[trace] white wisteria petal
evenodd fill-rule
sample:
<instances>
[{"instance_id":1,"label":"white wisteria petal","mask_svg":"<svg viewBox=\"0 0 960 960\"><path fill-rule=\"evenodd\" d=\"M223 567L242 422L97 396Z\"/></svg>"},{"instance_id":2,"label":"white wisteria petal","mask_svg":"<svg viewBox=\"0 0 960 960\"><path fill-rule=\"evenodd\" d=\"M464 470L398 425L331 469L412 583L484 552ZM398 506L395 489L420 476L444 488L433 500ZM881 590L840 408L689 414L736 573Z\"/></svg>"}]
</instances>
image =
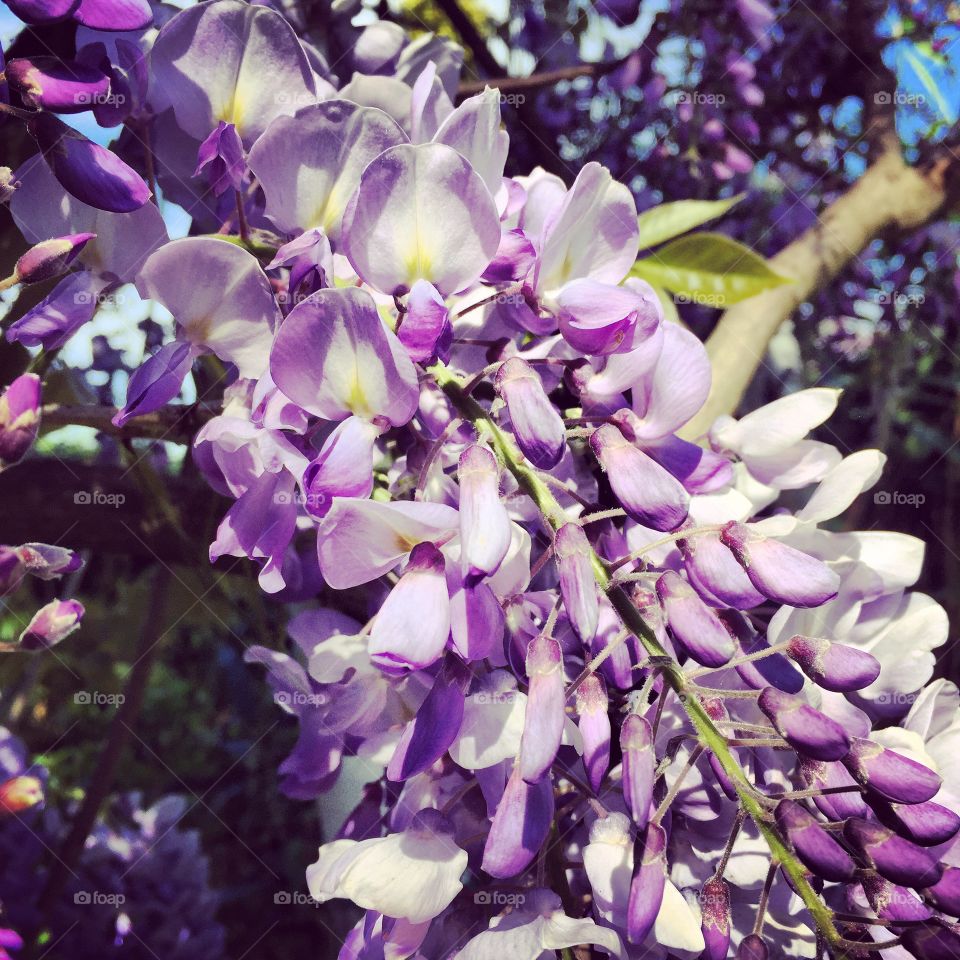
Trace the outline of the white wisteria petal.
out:
<instances>
[{"instance_id":1,"label":"white wisteria petal","mask_svg":"<svg viewBox=\"0 0 960 960\"><path fill-rule=\"evenodd\" d=\"M879 478L887 459L879 450L861 450L847 457L827 474L804 507L796 516L803 523L818 523L834 518L847 509L857 496L874 485Z\"/></svg>"},{"instance_id":2,"label":"white wisteria petal","mask_svg":"<svg viewBox=\"0 0 960 960\"><path fill-rule=\"evenodd\" d=\"M455 844L451 827L437 810L420 810L404 832L362 841L340 840L320 847L318 860L307 869L307 882L312 898L321 903L334 898L347 898L362 908L418 923L431 919L443 911L463 887L460 878L467 864L467 853Z\"/></svg>"}]
</instances>

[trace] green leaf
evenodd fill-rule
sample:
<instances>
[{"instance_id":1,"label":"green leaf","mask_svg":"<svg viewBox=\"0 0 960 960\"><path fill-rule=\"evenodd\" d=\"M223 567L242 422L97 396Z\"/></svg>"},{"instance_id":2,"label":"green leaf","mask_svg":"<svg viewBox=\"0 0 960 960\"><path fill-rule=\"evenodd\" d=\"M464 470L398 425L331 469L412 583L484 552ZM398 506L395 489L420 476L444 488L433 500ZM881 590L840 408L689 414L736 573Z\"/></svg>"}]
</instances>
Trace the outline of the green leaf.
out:
<instances>
[{"instance_id":1,"label":"green leaf","mask_svg":"<svg viewBox=\"0 0 960 960\"><path fill-rule=\"evenodd\" d=\"M638 216L641 248L650 248L687 232L722 215L741 200L745 194L741 194L729 199L713 201L685 200L661 204L646 211Z\"/></svg>"},{"instance_id":2,"label":"green leaf","mask_svg":"<svg viewBox=\"0 0 960 960\"><path fill-rule=\"evenodd\" d=\"M638 276L656 286L662 286L676 294L678 298L688 298L690 302L722 309L766 290L791 282L774 271L764 259L742 244L722 234L706 232L683 237L671 242L648 257L637 261L631 271L632 275Z\"/></svg>"},{"instance_id":3,"label":"green leaf","mask_svg":"<svg viewBox=\"0 0 960 960\"><path fill-rule=\"evenodd\" d=\"M908 45L903 48L902 54L905 61L913 70L933 108L936 115L949 125L953 125L957 119L951 106L943 95L938 82L931 73L930 66L935 62L915 45ZM898 97L902 95L898 89ZM922 96L919 102L923 102Z\"/></svg>"}]
</instances>

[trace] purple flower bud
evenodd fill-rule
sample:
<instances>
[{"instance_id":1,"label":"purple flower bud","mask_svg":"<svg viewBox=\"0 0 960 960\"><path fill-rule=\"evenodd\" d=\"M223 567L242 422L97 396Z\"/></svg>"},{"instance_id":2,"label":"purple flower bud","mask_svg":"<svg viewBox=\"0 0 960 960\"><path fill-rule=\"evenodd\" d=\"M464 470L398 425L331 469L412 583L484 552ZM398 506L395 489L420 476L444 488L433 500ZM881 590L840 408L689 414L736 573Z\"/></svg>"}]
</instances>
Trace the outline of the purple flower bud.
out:
<instances>
[{"instance_id":1,"label":"purple flower bud","mask_svg":"<svg viewBox=\"0 0 960 960\"><path fill-rule=\"evenodd\" d=\"M960 917L960 867L946 866L942 876L937 883L925 890L925 895L935 908L953 917Z\"/></svg>"},{"instance_id":2,"label":"purple flower bud","mask_svg":"<svg viewBox=\"0 0 960 960\"><path fill-rule=\"evenodd\" d=\"M690 581L706 600L715 600L739 610L751 609L762 603L766 598L753 587L746 573L716 534L706 534L678 541L678 546L684 558L684 564Z\"/></svg>"},{"instance_id":3,"label":"purple flower bud","mask_svg":"<svg viewBox=\"0 0 960 960\"><path fill-rule=\"evenodd\" d=\"M10 60L5 73L11 86L19 92L24 104L35 109L43 109L62 114L75 113L90 110L94 104L107 97L110 86L109 78L96 68L48 56Z\"/></svg>"},{"instance_id":4,"label":"purple flower bud","mask_svg":"<svg viewBox=\"0 0 960 960\"><path fill-rule=\"evenodd\" d=\"M84 607L76 600L54 600L38 610L20 636L19 641L22 648L29 651L37 651L47 649L57 644L79 628L84 612Z\"/></svg>"},{"instance_id":5,"label":"purple flower bud","mask_svg":"<svg viewBox=\"0 0 960 960\"><path fill-rule=\"evenodd\" d=\"M427 696L420 706L414 719L408 722L387 768L387 778L392 781L404 781L426 770L446 752L459 733L464 711L464 695L471 675L454 656L448 655Z\"/></svg>"},{"instance_id":6,"label":"purple flower bud","mask_svg":"<svg viewBox=\"0 0 960 960\"><path fill-rule=\"evenodd\" d=\"M881 668L880 662L870 654L850 646L819 638L811 638L797 635L790 640L787 649L788 655L797 662L806 675L824 689L842 693L863 689L875 681L879 675Z\"/></svg>"},{"instance_id":7,"label":"purple flower bud","mask_svg":"<svg viewBox=\"0 0 960 960\"><path fill-rule=\"evenodd\" d=\"M144 180L115 154L93 142L49 113L40 113L29 120L27 124L30 134L36 141L46 162L61 185L74 197L100 210L122 213L139 209L149 200L151 193Z\"/></svg>"},{"instance_id":8,"label":"purple flower bud","mask_svg":"<svg viewBox=\"0 0 960 960\"><path fill-rule=\"evenodd\" d=\"M788 693L797 694L803 689L804 681L802 674L792 666L788 658L779 653L772 653L760 659L739 664L735 669L743 682L754 689L760 689L769 685ZM743 623L742 618L736 618L729 614L723 614L724 621L736 629L740 637L743 654L750 654L768 649L769 645L764 638L758 635L750 635L745 631L737 628Z\"/></svg>"},{"instance_id":9,"label":"purple flower bud","mask_svg":"<svg viewBox=\"0 0 960 960\"><path fill-rule=\"evenodd\" d=\"M772 687L765 687L758 700L758 706L771 722L779 734L799 753L814 759L827 761L838 760L846 755L850 747L850 742L843 728L833 720L811 706L798 696L785 693Z\"/></svg>"},{"instance_id":10,"label":"purple flower bud","mask_svg":"<svg viewBox=\"0 0 960 960\"><path fill-rule=\"evenodd\" d=\"M561 742L565 718L565 696L563 656L559 642L540 633L529 644L526 656L526 668L529 684L520 753L520 769L522 778L530 784L539 781L549 769L555 758Z\"/></svg>"},{"instance_id":11,"label":"purple flower bud","mask_svg":"<svg viewBox=\"0 0 960 960\"><path fill-rule=\"evenodd\" d=\"M759 935L751 933L742 939L738 948L737 955L737 960L768 960L769 952L766 944Z\"/></svg>"},{"instance_id":12,"label":"purple flower bud","mask_svg":"<svg viewBox=\"0 0 960 960\"><path fill-rule=\"evenodd\" d=\"M450 598L451 637L453 648L466 660L470 662L497 655L502 651L505 620L504 611L491 588L486 583L467 584L461 580L453 570L454 576L448 579Z\"/></svg>"},{"instance_id":13,"label":"purple flower bud","mask_svg":"<svg viewBox=\"0 0 960 960\"><path fill-rule=\"evenodd\" d=\"M705 944L702 960L726 960L729 952L731 930L730 899L729 885L720 877L714 876L704 882L699 898L702 918L701 929Z\"/></svg>"},{"instance_id":14,"label":"purple flower bud","mask_svg":"<svg viewBox=\"0 0 960 960\"><path fill-rule=\"evenodd\" d=\"M40 426L41 382L37 374L27 373L16 378L0 395L0 469L17 462L23 457L35 441Z\"/></svg>"},{"instance_id":15,"label":"purple flower bud","mask_svg":"<svg viewBox=\"0 0 960 960\"><path fill-rule=\"evenodd\" d=\"M708 761L715 778L723 791L730 800L738 802L738 795L734 784L728 775L714 752L710 751L708 755ZM703 698L703 705L705 710L714 722L724 722L729 720L729 714L722 700L716 697ZM736 757L736 749L734 753Z\"/></svg>"},{"instance_id":16,"label":"purple flower bud","mask_svg":"<svg viewBox=\"0 0 960 960\"><path fill-rule=\"evenodd\" d=\"M893 883L907 887L921 888L936 885L943 870L929 853L880 824L858 818L851 818L845 822L843 834L848 843L862 856L868 865Z\"/></svg>"},{"instance_id":17,"label":"purple flower bud","mask_svg":"<svg viewBox=\"0 0 960 960\"><path fill-rule=\"evenodd\" d=\"M660 824L649 823L642 841L638 840L635 856L635 867L630 889L628 906L627 935L630 943L641 944L654 925L662 903L666 880L666 858L667 836Z\"/></svg>"},{"instance_id":18,"label":"purple flower bud","mask_svg":"<svg viewBox=\"0 0 960 960\"><path fill-rule=\"evenodd\" d=\"M499 470L496 458L490 450L483 446L471 445L464 450L459 459L458 474L460 489L459 518L461 541L461 566L468 579L480 576L491 576L497 571L509 548L512 536L512 524L499 492Z\"/></svg>"},{"instance_id":19,"label":"purple flower bud","mask_svg":"<svg viewBox=\"0 0 960 960\"><path fill-rule=\"evenodd\" d=\"M950 840L960 831L960 817L950 809L931 801L915 804L891 804L878 796L869 796L869 803L880 821L902 836L919 845L928 847L937 846Z\"/></svg>"},{"instance_id":20,"label":"purple flower bud","mask_svg":"<svg viewBox=\"0 0 960 960\"><path fill-rule=\"evenodd\" d=\"M663 311L658 296L647 283L636 279L632 284L618 287L582 277L567 283L558 294L558 321L563 338L580 353L591 355L603 355L626 352L637 348L655 332L663 317Z\"/></svg>"},{"instance_id":21,"label":"purple flower bud","mask_svg":"<svg viewBox=\"0 0 960 960\"><path fill-rule=\"evenodd\" d=\"M736 643L716 613L705 604L690 585L676 573L668 571L657 580L656 591L662 605L671 634L677 642L696 662L709 667L718 667L728 662L736 652Z\"/></svg>"},{"instance_id":22,"label":"purple flower bud","mask_svg":"<svg viewBox=\"0 0 960 960\"><path fill-rule=\"evenodd\" d=\"M127 386L126 405L111 419L115 426L121 427L130 419L159 409L179 395L184 381L191 368L196 354L191 344L174 340L164 345L135 371Z\"/></svg>"},{"instance_id":23,"label":"purple flower bud","mask_svg":"<svg viewBox=\"0 0 960 960\"><path fill-rule=\"evenodd\" d=\"M637 522L659 531L672 531L680 527L688 515L689 496L679 481L650 457L627 440L619 429L611 424L604 424L591 435L590 444L607 477L615 496L629 516Z\"/></svg>"},{"instance_id":24,"label":"purple flower bud","mask_svg":"<svg viewBox=\"0 0 960 960\"><path fill-rule=\"evenodd\" d=\"M844 764L857 782L891 801L907 804L922 803L934 798L942 783L942 779L933 771L919 763L869 740L853 738L849 753L844 759Z\"/></svg>"},{"instance_id":25,"label":"purple flower bud","mask_svg":"<svg viewBox=\"0 0 960 960\"><path fill-rule=\"evenodd\" d=\"M561 417L547 396L539 376L530 365L518 357L512 357L500 366L495 377L495 386L498 393L505 402L510 416L514 435L521 450L530 462L542 469L551 469L560 461L566 448L565 428Z\"/></svg>"},{"instance_id":26,"label":"purple flower bud","mask_svg":"<svg viewBox=\"0 0 960 960\"><path fill-rule=\"evenodd\" d=\"M784 799L777 806L775 813L778 826L791 842L801 862L813 873L828 881L843 882L851 879L855 870L855 864L849 855L806 809L796 802Z\"/></svg>"},{"instance_id":27,"label":"purple flower bud","mask_svg":"<svg viewBox=\"0 0 960 960\"><path fill-rule=\"evenodd\" d=\"M95 237L95 233L80 233L41 241L21 256L16 263L15 273L20 283L33 283L49 279L58 275L67 269L89 240Z\"/></svg>"},{"instance_id":28,"label":"purple flower bud","mask_svg":"<svg viewBox=\"0 0 960 960\"><path fill-rule=\"evenodd\" d=\"M584 643L590 643L595 637L599 620L599 598L591 560L592 550L582 527L575 523L567 523L558 530L555 538L554 549L559 571L560 589L567 615L577 634Z\"/></svg>"},{"instance_id":29,"label":"purple flower bud","mask_svg":"<svg viewBox=\"0 0 960 960\"><path fill-rule=\"evenodd\" d=\"M430 541L416 545L411 552L406 570L381 607L370 634L369 652L372 660L386 670L419 669L434 663L442 654L450 632L449 599L444 571L446 562L443 555Z\"/></svg>"},{"instance_id":30,"label":"purple flower bud","mask_svg":"<svg viewBox=\"0 0 960 960\"><path fill-rule=\"evenodd\" d=\"M818 795L813 798L816 806L829 820L840 821L852 817L865 817L867 813L867 806L862 796L860 787L841 763L818 761L801 756L799 767L801 781L807 789L822 789L852 786L850 791Z\"/></svg>"},{"instance_id":31,"label":"purple flower bud","mask_svg":"<svg viewBox=\"0 0 960 960\"><path fill-rule=\"evenodd\" d=\"M25 571L43 580L51 580L76 571L83 566L82 558L74 551L59 546L36 543L28 543L17 548L15 554Z\"/></svg>"},{"instance_id":32,"label":"purple flower bud","mask_svg":"<svg viewBox=\"0 0 960 960\"><path fill-rule=\"evenodd\" d=\"M341 422L326 439L317 457L304 471L302 481L306 512L318 519L325 517L332 505L334 497L367 498L373 490L373 459L376 440L389 424L376 417L372 422L353 415Z\"/></svg>"},{"instance_id":33,"label":"purple flower bud","mask_svg":"<svg viewBox=\"0 0 960 960\"><path fill-rule=\"evenodd\" d=\"M397 336L414 362L425 363L437 358L444 362L449 359L453 338L453 329L444 299L434 286L421 278L413 284L406 302L406 310L397 329Z\"/></svg>"},{"instance_id":34,"label":"purple flower bud","mask_svg":"<svg viewBox=\"0 0 960 960\"><path fill-rule=\"evenodd\" d=\"M484 271L482 279L488 283L494 284L520 280L527 275L535 260L537 250L521 228L502 232L496 255Z\"/></svg>"},{"instance_id":35,"label":"purple flower bud","mask_svg":"<svg viewBox=\"0 0 960 960\"><path fill-rule=\"evenodd\" d=\"M576 706L579 717L578 725L583 741L583 762L590 785L595 792L599 792L600 786L609 767L611 740L611 726L608 711L608 698L604 681L598 674L590 674L576 690Z\"/></svg>"},{"instance_id":36,"label":"purple flower bud","mask_svg":"<svg viewBox=\"0 0 960 960\"><path fill-rule=\"evenodd\" d=\"M757 533L743 524L732 522L724 527L720 535L722 542L731 549L756 589L765 596L777 602L795 607L811 607L820 605L836 596L840 582L839 576L822 562L800 551Z\"/></svg>"},{"instance_id":37,"label":"purple flower bud","mask_svg":"<svg viewBox=\"0 0 960 960\"><path fill-rule=\"evenodd\" d=\"M247 168L241 139L234 125L220 120L218 125L201 144L198 151L198 164L192 176L196 177L206 171L208 181L215 196L220 196L229 189L237 191L241 189Z\"/></svg>"},{"instance_id":38,"label":"purple flower bud","mask_svg":"<svg viewBox=\"0 0 960 960\"><path fill-rule=\"evenodd\" d=\"M945 925L943 921L935 918L921 925L906 927L902 932L904 944L911 954L919 960L955 960L960 954L960 936L953 927Z\"/></svg>"},{"instance_id":39,"label":"purple flower bud","mask_svg":"<svg viewBox=\"0 0 960 960\"><path fill-rule=\"evenodd\" d=\"M535 784L528 784L521 776L518 764L512 772L494 815L485 845L481 868L495 878L509 878L523 871L533 860L549 833L554 814L554 796L552 782L549 774Z\"/></svg>"},{"instance_id":40,"label":"purple flower bud","mask_svg":"<svg viewBox=\"0 0 960 960\"><path fill-rule=\"evenodd\" d=\"M927 919L932 916L932 911L915 893L903 887L892 884L878 875L866 873L859 878L866 897L872 908L881 919L913 921Z\"/></svg>"},{"instance_id":41,"label":"purple flower bud","mask_svg":"<svg viewBox=\"0 0 960 960\"><path fill-rule=\"evenodd\" d=\"M642 828L648 823L655 780L656 760L651 726L645 717L632 713L627 715L622 724L619 737L622 756L622 787L626 805L635 823Z\"/></svg>"}]
</instances>

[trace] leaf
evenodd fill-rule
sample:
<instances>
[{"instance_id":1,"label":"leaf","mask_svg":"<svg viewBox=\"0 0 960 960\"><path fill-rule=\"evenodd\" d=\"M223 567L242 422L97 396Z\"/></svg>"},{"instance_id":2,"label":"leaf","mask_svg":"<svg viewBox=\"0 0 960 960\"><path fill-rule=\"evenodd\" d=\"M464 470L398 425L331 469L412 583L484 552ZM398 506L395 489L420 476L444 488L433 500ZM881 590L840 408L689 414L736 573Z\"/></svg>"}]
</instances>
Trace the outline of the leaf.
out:
<instances>
[{"instance_id":1,"label":"leaf","mask_svg":"<svg viewBox=\"0 0 960 960\"><path fill-rule=\"evenodd\" d=\"M956 122L956 115L944 96L937 81L931 73L928 64L933 63L932 59L924 54L916 45L905 45L902 50L903 58L912 69L920 83L922 88L929 98L937 116L951 126ZM923 103L923 96L919 98Z\"/></svg>"},{"instance_id":2,"label":"leaf","mask_svg":"<svg viewBox=\"0 0 960 960\"><path fill-rule=\"evenodd\" d=\"M722 215L741 200L745 194L740 194L732 198L714 201L686 200L661 204L650 209L639 215L638 220L642 248L650 248L687 232Z\"/></svg>"},{"instance_id":3,"label":"leaf","mask_svg":"<svg viewBox=\"0 0 960 960\"><path fill-rule=\"evenodd\" d=\"M722 309L766 290L792 281L775 272L765 260L742 244L722 234L706 232L680 238L671 242L648 257L637 261L630 272L657 286L661 286L694 303Z\"/></svg>"}]
</instances>

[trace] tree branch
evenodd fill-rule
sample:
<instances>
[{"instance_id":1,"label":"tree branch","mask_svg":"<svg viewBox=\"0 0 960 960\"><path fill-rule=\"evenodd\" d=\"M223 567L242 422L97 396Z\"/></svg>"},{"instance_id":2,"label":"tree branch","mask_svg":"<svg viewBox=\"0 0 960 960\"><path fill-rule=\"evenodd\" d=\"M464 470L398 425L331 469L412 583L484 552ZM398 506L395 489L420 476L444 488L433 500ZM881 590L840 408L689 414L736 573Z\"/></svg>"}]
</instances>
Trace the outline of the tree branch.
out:
<instances>
[{"instance_id":1,"label":"tree branch","mask_svg":"<svg viewBox=\"0 0 960 960\"><path fill-rule=\"evenodd\" d=\"M121 427L114 426L112 419L116 412L114 408L105 406L49 404L43 407L41 413L41 428L44 433L70 425L88 426L119 439L149 439L190 444L197 431L219 412L213 407L202 405L180 406L168 406L152 413L141 415Z\"/></svg>"},{"instance_id":2,"label":"tree branch","mask_svg":"<svg viewBox=\"0 0 960 960\"><path fill-rule=\"evenodd\" d=\"M706 432L718 415L734 413L764 356L771 337L796 308L829 282L875 238L887 230L909 232L930 223L955 202L960 174L960 157L943 148L923 167L907 166L898 150L887 150L848 191L826 209L815 225L769 260L774 270L793 281L734 305L724 313L706 343L713 368L713 383L707 403L681 433L690 439Z\"/></svg>"}]
</instances>

